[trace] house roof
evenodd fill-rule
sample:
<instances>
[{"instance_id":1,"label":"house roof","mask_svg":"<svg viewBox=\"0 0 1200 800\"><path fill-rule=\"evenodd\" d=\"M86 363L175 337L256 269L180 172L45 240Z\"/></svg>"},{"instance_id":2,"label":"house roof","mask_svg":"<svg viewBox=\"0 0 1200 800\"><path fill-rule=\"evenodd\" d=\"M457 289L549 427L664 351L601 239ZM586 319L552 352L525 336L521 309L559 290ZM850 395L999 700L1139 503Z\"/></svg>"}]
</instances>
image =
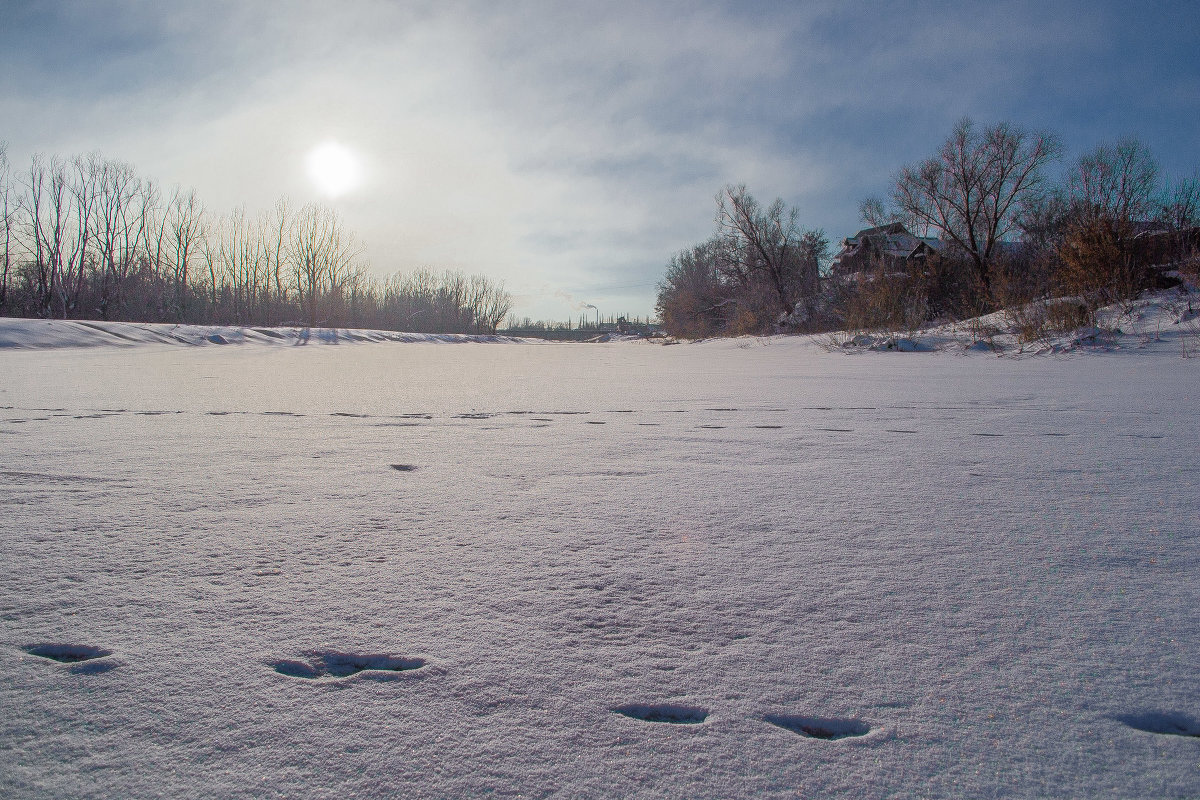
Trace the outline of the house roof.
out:
<instances>
[{"instance_id":1,"label":"house roof","mask_svg":"<svg viewBox=\"0 0 1200 800\"><path fill-rule=\"evenodd\" d=\"M916 256L923 251L939 251L945 247L945 242L937 238L925 237L916 237L907 230L902 223L892 223L887 225L860 230L855 236L844 239L842 243L842 251L835 256L834 262L839 263L843 257L857 254L865 247L891 257L905 259Z\"/></svg>"}]
</instances>

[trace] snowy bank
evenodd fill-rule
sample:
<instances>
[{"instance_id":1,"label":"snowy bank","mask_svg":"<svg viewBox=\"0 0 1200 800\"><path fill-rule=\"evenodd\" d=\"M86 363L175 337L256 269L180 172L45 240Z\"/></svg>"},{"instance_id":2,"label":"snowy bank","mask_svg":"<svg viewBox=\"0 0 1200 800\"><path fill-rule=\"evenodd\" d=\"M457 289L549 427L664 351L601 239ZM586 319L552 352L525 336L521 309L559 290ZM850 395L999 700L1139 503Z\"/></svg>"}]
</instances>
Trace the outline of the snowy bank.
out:
<instances>
[{"instance_id":1,"label":"snowy bank","mask_svg":"<svg viewBox=\"0 0 1200 800\"><path fill-rule=\"evenodd\" d=\"M1095 325L1071 330L1055 330L1048 322L1056 306L1080 306L1076 298L1061 298L1039 301L1017 309L999 311L972 319L902 331L837 332L812 336L813 343L826 350L846 353L875 352L950 352L962 354L984 353L998 355L1053 355L1086 352L1146 351L1169 353L1188 358L1200 355L1200 298L1190 292L1171 289L1147 293L1138 299L1100 309L1095 314Z\"/></svg>"},{"instance_id":2,"label":"snowy bank","mask_svg":"<svg viewBox=\"0 0 1200 800\"><path fill-rule=\"evenodd\" d=\"M201 346L208 345L257 344L279 346L296 346L322 344L334 345L369 342L506 343L526 342L531 340L494 335L440 334L413 333L373 330L328 328L215 326L70 320L44 320L0 317L0 348L19 348L30 349L117 346L125 347L155 344Z\"/></svg>"}]
</instances>

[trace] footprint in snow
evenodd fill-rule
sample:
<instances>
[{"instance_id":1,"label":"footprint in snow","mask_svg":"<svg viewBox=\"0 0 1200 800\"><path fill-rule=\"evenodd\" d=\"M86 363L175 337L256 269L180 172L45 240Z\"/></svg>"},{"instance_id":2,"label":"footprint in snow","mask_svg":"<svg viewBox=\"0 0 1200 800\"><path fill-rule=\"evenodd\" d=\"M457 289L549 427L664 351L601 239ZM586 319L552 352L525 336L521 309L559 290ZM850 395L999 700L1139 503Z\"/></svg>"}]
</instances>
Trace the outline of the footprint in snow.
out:
<instances>
[{"instance_id":1,"label":"footprint in snow","mask_svg":"<svg viewBox=\"0 0 1200 800\"><path fill-rule=\"evenodd\" d=\"M335 680L360 675L365 678L384 680L394 678L400 673L418 670L426 666L426 662L421 658L401 657L383 654L359 654L334 651L316 651L308 654L308 661L285 659L267 662L275 671L285 676L313 680Z\"/></svg>"},{"instance_id":2,"label":"footprint in snow","mask_svg":"<svg viewBox=\"0 0 1200 800\"><path fill-rule=\"evenodd\" d=\"M764 721L805 737L826 740L832 740L862 736L870 732L871 727L861 720L844 718L827 718L791 715L768 714L763 717Z\"/></svg>"},{"instance_id":3,"label":"footprint in snow","mask_svg":"<svg viewBox=\"0 0 1200 800\"><path fill-rule=\"evenodd\" d=\"M699 724L704 722L708 715L708 711L697 707L671 704L652 705L642 704L627 704L611 708L613 712L631 718L654 723L685 724Z\"/></svg>"},{"instance_id":4,"label":"footprint in snow","mask_svg":"<svg viewBox=\"0 0 1200 800\"><path fill-rule=\"evenodd\" d=\"M1200 738L1200 720L1175 712L1145 712L1138 714L1117 715L1113 718L1134 729L1150 733Z\"/></svg>"},{"instance_id":5,"label":"footprint in snow","mask_svg":"<svg viewBox=\"0 0 1200 800\"><path fill-rule=\"evenodd\" d=\"M101 673L115 668L120 663L113 659L109 659L113 651L98 647L57 643L46 643L35 645L29 645L22 648L27 654L68 665L71 671L77 673Z\"/></svg>"}]
</instances>

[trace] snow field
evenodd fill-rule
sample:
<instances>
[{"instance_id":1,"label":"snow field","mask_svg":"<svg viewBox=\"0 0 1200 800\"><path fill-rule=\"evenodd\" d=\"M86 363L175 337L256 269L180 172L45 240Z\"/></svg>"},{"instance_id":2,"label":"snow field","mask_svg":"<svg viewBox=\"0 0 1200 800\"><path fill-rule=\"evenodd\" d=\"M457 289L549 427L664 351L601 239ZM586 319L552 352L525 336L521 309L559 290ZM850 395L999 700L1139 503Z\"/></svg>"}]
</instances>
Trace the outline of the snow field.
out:
<instances>
[{"instance_id":1,"label":"snow field","mask_svg":"<svg viewBox=\"0 0 1200 800\"><path fill-rule=\"evenodd\" d=\"M376 344L337 348L159 347L0 351L0 543L0 791L9 796L662 796L1195 797L1199 688L1198 684L1197 487L1194 362L1152 353L1016 360L903 353L827 354L807 341L777 340L679 345Z\"/></svg>"}]
</instances>

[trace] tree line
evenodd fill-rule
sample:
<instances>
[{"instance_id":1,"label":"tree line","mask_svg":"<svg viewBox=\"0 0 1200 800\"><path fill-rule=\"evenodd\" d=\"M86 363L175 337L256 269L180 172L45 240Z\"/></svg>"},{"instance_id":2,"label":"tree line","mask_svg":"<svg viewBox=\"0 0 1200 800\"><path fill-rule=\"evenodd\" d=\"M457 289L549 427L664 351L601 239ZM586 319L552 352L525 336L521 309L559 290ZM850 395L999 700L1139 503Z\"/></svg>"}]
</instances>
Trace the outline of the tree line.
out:
<instances>
[{"instance_id":1,"label":"tree line","mask_svg":"<svg viewBox=\"0 0 1200 800\"><path fill-rule=\"evenodd\" d=\"M501 284L482 276L423 269L378 280L369 274L362 247L334 209L314 202L295 207L283 198L270 210L251 215L244 206L223 215L211 214L192 189L164 189L152 180L141 177L130 164L94 153L70 157L33 155L27 170L14 170L0 141L0 314L12 316L213 324L362 327L420 332L493 333L512 309L512 297Z\"/></svg>"},{"instance_id":2,"label":"tree line","mask_svg":"<svg viewBox=\"0 0 1200 800\"><path fill-rule=\"evenodd\" d=\"M1099 306L1130 299L1145 289L1171 281L1170 269L1194 275L1200 268L1200 176L1169 182L1148 146L1131 137L1103 144L1066 166L1060 182L1050 180L1049 169L1062 160L1063 148L1057 136L1004 123L981 127L964 117L932 156L901 168L893 177L888 198L870 197L860 203L861 220L878 234L901 231L911 235L905 241L926 241L926 256L899 261L880 252L860 270L830 270L830 244L822 231L801 228L797 211L778 200L764 208L741 186L726 186L717 196L714 236L673 256L658 287L657 312L668 333L689 338L791 330L812 331L863 328L915 328L927 322L960 319L1003 309L1025 312L1050 298L1070 297L1063 327L1087 323Z\"/></svg>"}]
</instances>

